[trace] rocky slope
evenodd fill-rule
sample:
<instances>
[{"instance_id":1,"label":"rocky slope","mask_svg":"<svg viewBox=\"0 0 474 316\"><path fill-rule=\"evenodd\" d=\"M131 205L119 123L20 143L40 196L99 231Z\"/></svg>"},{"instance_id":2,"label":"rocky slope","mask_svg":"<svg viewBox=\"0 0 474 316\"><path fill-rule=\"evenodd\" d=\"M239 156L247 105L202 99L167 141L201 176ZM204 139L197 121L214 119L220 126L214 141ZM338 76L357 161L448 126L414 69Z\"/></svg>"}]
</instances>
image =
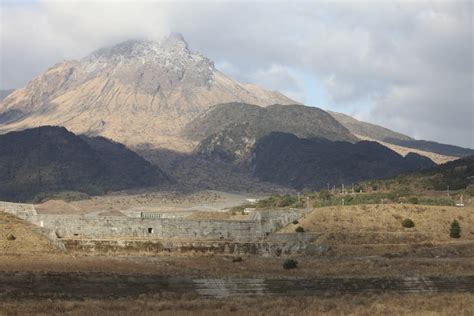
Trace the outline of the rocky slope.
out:
<instances>
[{"instance_id":1,"label":"rocky slope","mask_svg":"<svg viewBox=\"0 0 474 316\"><path fill-rule=\"evenodd\" d=\"M443 163L448 161L455 160L460 157L474 155L474 150L451 145L443 144L431 141L421 140L417 140L405 135L398 133L377 125L358 120L346 114L328 111L335 119L349 130L354 135L363 140L371 140L376 141L403 155L412 152L428 157L437 163Z\"/></svg>"},{"instance_id":2,"label":"rocky slope","mask_svg":"<svg viewBox=\"0 0 474 316\"><path fill-rule=\"evenodd\" d=\"M333 141L344 141L353 142L357 140L353 135L326 112L318 108L299 105L273 105L265 108L243 103L229 103L215 106L189 123L183 130L183 134L191 140L200 142L195 151L202 156L228 162L242 161L248 158L256 142L264 136L272 132L285 132L304 138L323 138Z\"/></svg>"},{"instance_id":3,"label":"rocky slope","mask_svg":"<svg viewBox=\"0 0 474 316\"><path fill-rule=\"evenodd\" d=\"M18 132L12 132L0 136L0 200L22 201L34 199L38 194L42 194L65 191L77 191L89 194L100 194L111 191L140 187L166 185L170 180L162 171L122 145L100 137L77 136L62 127L45 126Z\"/></svg>"},{"instance_id":4,"label":"rocky slope","mask_svg":"<svg viewBox=\"0 0 474 316\"><path fill-rule=\"evenodd\" d=\"M318 189L325 188L327 184L339 186L343 184L348 185L364 180L391 177L404 172L429 168L435 165L430 159L412 153L404 157L377 143L364 141L353 144L348 142L333 142L323 139L303 139L290 134L282 133L272 133L258 140L252 153L251 165L255 176L261 180L289 186L298 189Z\"/></svg>"},{"instance_id":5,"label":"rocky slope","mask_svg":"<svg viewBox=\"0 0 474 316\"><path fill-rule=\"evenodd\" d=\"M143 146L154 148L167 148L182 151L190 151L195 144L178 136L180 129L193 118L214 104L229 102L245 102L263 106L277 103L282 104L291 104L296 103L277 92L268 91L254 85L240 83L229 78L215 68L212 61L198 53L191 51L182 36L173 34L159 42L130 40L114 46L97 50L79 61L67 61L56 65L32 80L23 88L17 89L0 103L0 133L44 125L55 125L64 126L76 133L104 136L132 147Z\"/></svg>"}]
</instances>

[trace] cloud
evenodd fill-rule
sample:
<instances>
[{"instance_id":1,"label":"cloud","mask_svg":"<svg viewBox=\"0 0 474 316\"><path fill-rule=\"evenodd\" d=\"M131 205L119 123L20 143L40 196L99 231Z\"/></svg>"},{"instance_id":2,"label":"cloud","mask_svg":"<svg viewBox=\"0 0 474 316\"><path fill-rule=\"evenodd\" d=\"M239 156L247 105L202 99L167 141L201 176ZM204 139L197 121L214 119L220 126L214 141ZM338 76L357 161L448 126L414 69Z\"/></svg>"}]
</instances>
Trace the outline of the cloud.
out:
<instances>
[{"instance_id":1,"label":"cloud","mask_svg":"<svg viewBox=\"0 0 474 316\"><path fill-rule=\"evenodd\" d=\"M473 147L473 53L472 0L449 1L368 1L348 2L320 1L316 3L302 2L210 2L199 1L157 2L153 1L127 2L108 1L82 2L40 2L24 5L1 4L0 37L1 51L0 88L21 86L29 79L62 59L80 58L96 48L130 38L158 39L172 30L183 33L191 48L198 50L215 61L218 69L242 81L256 83L270 89L276 89L310 105L315 104L331 109L342 110L412 136ZM322 86L310 86L317 83Z\"/></svg>"}]
</instances>

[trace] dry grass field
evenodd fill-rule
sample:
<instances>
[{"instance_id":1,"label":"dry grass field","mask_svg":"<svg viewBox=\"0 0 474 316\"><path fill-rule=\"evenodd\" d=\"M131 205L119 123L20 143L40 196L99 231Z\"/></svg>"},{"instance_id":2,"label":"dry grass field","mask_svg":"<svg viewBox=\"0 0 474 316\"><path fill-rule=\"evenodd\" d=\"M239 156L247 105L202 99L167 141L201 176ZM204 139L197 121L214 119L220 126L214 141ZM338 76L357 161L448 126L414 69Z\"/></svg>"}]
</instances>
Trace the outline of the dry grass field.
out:
<instances>
[{"instance_id":1,"label":"dry grass field","mask_svg":"<svg viewBox=\"0 0 474 316\"><path fill-rule=\"evenodd\" d=\"M334 297L234 297L222 299L196 297L195 295L179 296L165 293L160 295L142 295L136 298L131 298L100 300L85 299L81 300L24 300L20 304L13 300L0 301L0 315L158 315L221 315L227 313L234 315L369 315L458 315L470 316L474 308L474 295L454 293L426 294L347 295Z\"/></svg>"},{"instance_id":2,"label":"dry grass field","mask_svg":"<svg viewBox=\"0 0 474 316\"><path fill-rule=\"evenodd\" d=\"M281 265L286 258L266 258L244 255L242 261L233 263L232 256L206 254L158 254L143 257L133 256L103 256L99 254L59 252L30 225L10 215L0 212L0 271L69 272L143 273L152 275L227 278L284 278L353 277L357 278L378 277L468 276L474 273L474 259L473 209L469 207L464 208L412 205L360 205L355 206L316 208L297 223L284 228L280 232L293 232L298 225L316 236L315 243L329 246L332 250L323 255L295 256L299 263L298 268L293 270L284 270ZM56 314L77 315L93 314L114 315L138 314L143 315L212 315L224 313L262 315L316 315L320 314L339 315L347 314L360 315L471 315L474 308L474 295L465 293L385 294L350 295L323 297L234 297L223 299L210 299L191 295L181 296L175 294L163 293L158 295L144 295L119 299L28 299L24 300L0 299L0 315L52 315ZM454 218L460 222L462 230L461 239L449 238L449 225ZM416 223L414 228L403 228L400 221L408 217ZM7 238L11 234L15 236L14 241Z\"/></svg>"},{"instance_id":3,"label":"dry grass field","mask_svg":"<svg viewBox=\"0 0 474 316\"><path fill-rule=\"evenodd\" d=\"M314 243L330 246L334 255L351 255L355 256L368 255L382 255L394 252L412 252L420 248L434 248L439 249L446 248L449 253L449 248L455 249L462 249L474 256L474 207L456 207L401 204L339 206L317 208L303 217L295 224L291 224L280 231L287 233L294 232L297 227L302 226L305 232L314 233L317 237ZM461 228L461 238L455 239L449 237L450 227L453 220L459 221ZM404 228L401 222L405 219L411 219L416 225L412 228Z\"/></svg>"},{"instance_id":4,"label":"dry grass field","mask_svg":"<svg viewBox=\"0 0 474 316\"><path fill-rule=\"evenodd\" d=\"M17 255L22 254L28 255L33 254L44 254L55 253L57 252L48 239L37 232L35 232L35 228L34 226L23 221L12 215L0 212L0 253L3 257L8 254L13 254ZM0 262L2 260L0 256Z\"/></svg>"}]
</instances>

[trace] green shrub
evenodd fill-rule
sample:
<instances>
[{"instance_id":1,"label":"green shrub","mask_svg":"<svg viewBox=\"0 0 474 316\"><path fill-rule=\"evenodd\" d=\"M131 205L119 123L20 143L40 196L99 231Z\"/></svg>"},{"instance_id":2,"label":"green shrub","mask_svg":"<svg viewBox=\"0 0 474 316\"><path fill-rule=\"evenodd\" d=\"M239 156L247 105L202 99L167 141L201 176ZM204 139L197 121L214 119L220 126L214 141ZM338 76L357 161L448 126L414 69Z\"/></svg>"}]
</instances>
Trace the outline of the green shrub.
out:
<instances>
[{"instance_id":1,"label":"green shrub","mask_svg":"<svg viewBox=\"0 0 474 316\"><path fill-rule=\"evenodd\" d=\"M295 230L295 232L301 233L305 232L304 228L300 226L298 226Z\"/></svg>"},{"instance_id":2,"label":"green shrub","mask_svg":"<svg viewBox=\"0 0 474 316\"><path fill-rule=\"evenodd\" d=\"M294 220L292 223L295 225L299 223L299 221L298 220Z\"/></svg>"},{"instance_id":3,"label":"green shrub","mask_svg":"<svg viewBox=\"0 0 474 316\"><path fill-rule=\"evenodd\" d=\"M402 221L402 226L405 228L411 228L415 227L415 223L410 219L407 218Z\"/></svg>"},{"instance_id":4,"label":"green shrub","mask_svg":"<svg viewBox=\"0 0 474 316\"><path fill-rule=\"evenodd\" d=\"M466 191L469 195L474 196L474 184L471 184L466 187Z\"/></svg>"},{"instance_id":5,"label":"green shrub","mask_svg":"<svg viewBox=\"0 0 474 316\"><path fill-rule=\"evenodd\" d=\"M322 201L323 200L327 201L331 199L332 195L328 190L321 190L319 193L319 197Z\"/></svg>"},{"instance_id":6,"label":"green shrub","mask_svg":"<svg viewBox=\"0 0 474 316\"><path fill-rule=\"evenodd\" d=\"M297 268L299 262L293 259L286 259L283 264L283 268L287 270Z\"/></svg>"},{"instance_id":7,"label":"green shrub","mask_svg":"<svg viewBox=\"0 0 474 316\"><path fill-rule=\"evenodd\" d=\"M278 203L278 207L288 207L298 202L298 201L297 197L289 195L284 195Z\"/></svg>"},{"instance_id":8,"label":"green shrub","mask_svg":"<svg viewBox=\"0 0 474 316\"><path fill-rule=\"evenodd\" d=\"M450 233L450 237L453 238L460 238L461 230L461 228L459 222L457 220L453 220L453 222L451 224Z\"/></svg>"},{"instance_id":9,"label":"green shrub","mask_svg":"<svg viewBox=\"0 0 474 316\"><path fill-rule=\"evenodd\" d=\"M408 202L412 204L419 204L419 200L418 197L414 196L410 196L412 197L409 197Z\"/></svg>"}]
</instances>

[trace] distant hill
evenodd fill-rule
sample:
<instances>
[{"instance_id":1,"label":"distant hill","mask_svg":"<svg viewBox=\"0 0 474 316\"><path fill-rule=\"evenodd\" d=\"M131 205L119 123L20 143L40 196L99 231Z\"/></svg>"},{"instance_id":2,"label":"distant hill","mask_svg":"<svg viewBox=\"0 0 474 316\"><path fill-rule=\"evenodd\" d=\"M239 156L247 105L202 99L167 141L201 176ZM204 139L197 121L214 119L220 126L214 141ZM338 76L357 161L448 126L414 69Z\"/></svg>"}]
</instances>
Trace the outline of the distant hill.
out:
<instances>
[{"instance_id":1,"label":"distant hill","mask_svg":"<svg viewBox=\"0 0 474 316\"><path fill-rule=\"evenodd\" d=\"M272 133L258 140L252 153L251 165L255 176L261 180L289 186L298 189L318 189L325 188L327 184L340 186L342 184L348 185L359 181L392 177L405 172L429 168L436 165L429 159L415 154L409 154L403 157L388 148L377 143L364 141L353 144L348 142L333 142L323 139L303 139L290 134L282 133Z\"/></svg>"},{"instance_id":2,"label":"distant hill","mask_svg":"<svg viewBox=\"0 0 474 316\"><path fill-rule=\"evenodd\" d=\"M45 126L18 132L13 132L0 136L0 200L25 201L34 199L36 195L42 193L68 191L77 191L89 194L100 194L110 191L141 187L162 185L169 182L168 178L158 167L154 166L121 144L113 142L101 137L95 137L77 136L62 127Z\"/></svg>"},{"instance_id":3,"label":"distant hill","mask_svg":"<svg viewBox=\"0 0 474 316\"><path fill-rule=\"evenodd\" d=\"M451 190L458 190L467 188L470 185L474 185L474 156L469 156L437 166L433 168L408 174L398 177L399 182L402 182L421 189L427 189L441 191L445 191L449 188ZM474 186L472 189L472 193L474 196Z\"/></svg>"},{"instance_id":4,"label":"distant hill","mask_svg":"<svg viewBox=\"0 0 474 316\"><path fill-rule=\"evenodd\" d=\"M380 126L358 120L346 114L328 111L331 115L355 135L363 139L375 140L396 146L390 146L393 150L397 150L397 146L401 146L402 151L406 153L409 149L413 149L422 154L429 156L429 153L446 156L447 159L439 159L439 161L448 160L453 160L457 157L463 157L471 155L474 155L474 150L457 146L438 143L433 141L419 140L414 139L406 135L401 134ZM423 150L427 153L422 153Z\"/></svg>"},{"instance_id":5,"label":"distant hill","mask_svg":"<svg viewBox=\"0 0 474 316\"><path fill-rule=\"evenodd\" d=\"M184 136L194 141L201 141L194 151L206 157L231 162L247 159L255 143L262 137L272 132L281 132L290 133L303 138L323 138L334 141L343 141L354 142L358 139L326 112L318 108L299 105L272 105L265 108L253 105L241 103L229 103L215 106L189 123L183 130Z\"/></svg>"}]
</instances>

